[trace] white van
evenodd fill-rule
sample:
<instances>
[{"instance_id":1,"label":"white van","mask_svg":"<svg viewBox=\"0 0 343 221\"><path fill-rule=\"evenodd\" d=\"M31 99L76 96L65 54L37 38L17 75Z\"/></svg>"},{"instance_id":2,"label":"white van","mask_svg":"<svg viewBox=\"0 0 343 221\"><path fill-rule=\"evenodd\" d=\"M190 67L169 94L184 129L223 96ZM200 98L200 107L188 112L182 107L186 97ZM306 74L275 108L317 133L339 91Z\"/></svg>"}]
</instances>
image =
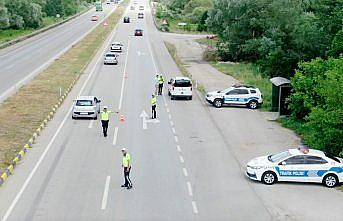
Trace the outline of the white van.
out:
<instances>
[{"instance_id":1,"label":"white van","mask_svg":"<svg viewBox=\"0 0 343 221\"><path fill-rule=\"evenodd\" d=\"M171 98L172 100L176 98L176 97L187 98L190 100L192 100L192 80L186 77L174 77L176 78L171 78L168 83L169 85L168 90L168 94Z\"/></svg>"}]
</instances>

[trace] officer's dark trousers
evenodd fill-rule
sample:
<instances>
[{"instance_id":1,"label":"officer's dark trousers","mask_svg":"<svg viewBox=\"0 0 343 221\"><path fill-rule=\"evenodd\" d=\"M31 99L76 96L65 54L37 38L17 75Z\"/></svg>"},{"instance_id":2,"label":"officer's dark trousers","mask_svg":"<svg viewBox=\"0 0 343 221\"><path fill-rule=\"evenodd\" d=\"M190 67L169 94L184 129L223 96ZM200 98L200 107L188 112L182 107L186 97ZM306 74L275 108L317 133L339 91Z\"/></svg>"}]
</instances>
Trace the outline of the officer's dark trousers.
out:
<instances>
[{"instance_id":1,"label":"officer's dark trousers","mask_svg":"<svg viewBox=\"0 0 343 221\"><path fill-rule=\"evenodd\" d=\"M164 84L159 84L159 88L158 93L160 95L162 95L163 85Z\"/></svg>"},{"instance_id":2,"label":"officer's dark trousers","mask_svg":"<svg viewBox=\"0 0 343 221\"><path fill-rule=\"evenodd\" d=\"M101 121L102 123L103 133L106 138L107 136L107 132L109 120L103 120Z\"/></svg>"},{"instance_id":3,"label":"officer's dark trousers","mask_svg":"<svg viewBox=\"0 0 343 221\"><path fill-rule=\"evenodd\" d=\"M155 119L156 117L156 105L152 105L152 118Z\"/></svg>"},{"instance_id":4,"label":"officer's dark trousers","mask_svg":"<svg viewBox=\"0 0 343 221\"><path fill-rule=\"evenodd\" d=\"M127 167L124 167L124 177L125 183L123 184L127 187L130 187L128 186L132 187L132 183L129 176L130 176L131 166L128 170Z\"/></svg>"}]
</instances>

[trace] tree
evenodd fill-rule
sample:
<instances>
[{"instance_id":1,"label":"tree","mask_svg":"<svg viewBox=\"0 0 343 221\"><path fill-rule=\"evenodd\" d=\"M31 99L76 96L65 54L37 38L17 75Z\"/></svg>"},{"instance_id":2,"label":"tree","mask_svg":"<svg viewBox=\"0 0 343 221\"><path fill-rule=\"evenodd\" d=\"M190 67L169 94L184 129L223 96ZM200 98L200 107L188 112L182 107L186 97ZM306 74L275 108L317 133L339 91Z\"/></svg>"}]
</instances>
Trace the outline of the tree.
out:
<instances>
[{"instance_id":1,"label":"tree","mask_svg":"<svg viewBox=\"0 0 343 221\"><path fill-rule=\"evenodd\" d=\"M7 8L5 6L5 2L4 0L0 0L0 29L4 29L8 27L9 27L9 16Z\"/></svg>"}]
</instances>

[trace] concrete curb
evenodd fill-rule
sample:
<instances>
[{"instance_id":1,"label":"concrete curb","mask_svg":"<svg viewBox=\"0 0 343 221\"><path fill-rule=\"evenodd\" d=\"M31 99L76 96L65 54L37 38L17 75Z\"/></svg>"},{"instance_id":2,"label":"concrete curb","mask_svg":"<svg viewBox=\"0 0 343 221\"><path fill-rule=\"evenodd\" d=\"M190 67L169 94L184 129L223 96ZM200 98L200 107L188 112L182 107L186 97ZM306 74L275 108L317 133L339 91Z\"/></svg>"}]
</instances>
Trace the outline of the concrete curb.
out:
<instances>
[{"instance_id":1,"label":"concrete curb","mask_svg":"<svg viewBox=\"0 0 343 221\"><path fill-rule=\"evenodd\" d=\"M64 20L62 21L51 25L38 30L33 32L29 34L18 38L4 43L0 44L0 49L2 49L18 43L35 36L57 27L65 23L82 15L94 7L90 7L85 10Z\"/></svg>"}]
</instances>

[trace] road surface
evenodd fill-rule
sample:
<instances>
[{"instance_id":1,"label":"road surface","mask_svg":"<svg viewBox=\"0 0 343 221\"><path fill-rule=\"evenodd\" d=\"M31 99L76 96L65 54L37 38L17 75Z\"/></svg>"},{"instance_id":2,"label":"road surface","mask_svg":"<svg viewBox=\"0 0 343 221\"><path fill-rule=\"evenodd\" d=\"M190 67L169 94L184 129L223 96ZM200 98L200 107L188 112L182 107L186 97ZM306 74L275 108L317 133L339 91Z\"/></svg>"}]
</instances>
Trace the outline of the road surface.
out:
<instances>
[{"instance_id":1,"label":"road surface","mask_svg":"<svg viewBox=\"0 0 343 221\"><path fill-rule=\"evenodd\" d=\"M341 220L342 196L340 192L317 185L278 184L273 186L267 186L248 180L244 174L244 160L236 155L237 148L225 138L225 122L220 122L196 95L192 101L179 100L171 101L165 94L158 97L157 122L146 122L146 128L142 118L144 111L150 116L150 98L154 88L154 77L157 71L164 73L167 79L180 72L163 44L160 34L154 28L147 2L140 0L139 4L145 4L145 19L136 19L138 10L125 12L132 19L130 24L120 24L108 43L97 55L47 128L43 132L34 148L30 150L23 162L0 190L0 214L3 220L171 220L302 220ZM84 120L71 120L70 110L72 99L78 95L95 95L102 99L102 104L119 113L111 116L108 138L104 138L101 133L100 121ZM123 147L127 148L132 158L132 173L133 189L127 190L120 187L123 182L120 151ZM121 41L124 45L124 52L120 55L119 66L104 66L101 61L110 41ZM133 33L135 28L143 28L144 37L134 37ZM318 207L312 209L306 206L314 201ZM221 111L223 119L225 111ZM123 117L125 121L118 121Z\"/></svg>"}]
</instances>

